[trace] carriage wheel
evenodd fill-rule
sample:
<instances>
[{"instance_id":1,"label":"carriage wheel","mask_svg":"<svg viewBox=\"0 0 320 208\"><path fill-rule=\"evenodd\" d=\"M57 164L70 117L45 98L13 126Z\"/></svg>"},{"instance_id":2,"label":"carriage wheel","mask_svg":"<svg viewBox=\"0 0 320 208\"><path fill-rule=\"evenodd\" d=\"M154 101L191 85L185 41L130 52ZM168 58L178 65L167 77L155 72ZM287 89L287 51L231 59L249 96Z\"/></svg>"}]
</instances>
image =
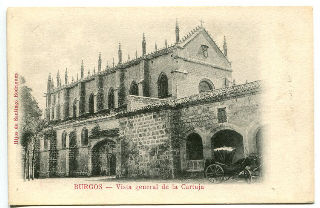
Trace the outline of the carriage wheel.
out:
<instances>
[{"instance_id":1,"label":"carriage wheel","mask_svg":"<svg viewBox=\"0 0 320 208\"><path fill-rule=\"evenodd\" d=\"M223 169L220 165L214 164L208 166L205 172L206 173L206 177L210 182L215 183L219 183L223 181L224 177L224 173Z\"/></svg>"}]
</instances>

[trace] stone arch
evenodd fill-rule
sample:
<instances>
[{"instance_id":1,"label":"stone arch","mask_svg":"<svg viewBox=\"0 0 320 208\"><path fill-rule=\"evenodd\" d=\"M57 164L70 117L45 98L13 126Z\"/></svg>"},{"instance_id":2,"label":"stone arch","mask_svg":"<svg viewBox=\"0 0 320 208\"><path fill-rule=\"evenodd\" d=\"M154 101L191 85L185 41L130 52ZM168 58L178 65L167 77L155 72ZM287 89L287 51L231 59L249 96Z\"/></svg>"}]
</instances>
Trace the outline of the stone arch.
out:
<instances>
[{"instance_id":1,"label":"stone arch","mask_svg":"<svg viewBox=\"0 0 320 208\"><path fill-rule=\"evenodd\" d=\"M262 153L264 140L263 141L264 135L268 124L255 121L251 123L247 129L247 134L249 150L250 153L258 153L259 150L261 154ZM257 142L257 135L259 132L260 129L260 138L258 138L260 147L260 148L258 151Z\"/></svg>"},{"instance_id":2,"label":"stone arch","mask_svg":"<svg viewBox=\"0 0 320 208\"><path fill-rule=\"evenodd\" d=\"M235 149L235 154L232 162L234 162L244 157L244 153L243 136L239 133L233 130L227 129L223 130L221 130L214 134L212 138L211 139L211 146L213 150L217 148L224 147L231 147ZM215 156L215 152L213 156L216 160Z\"/></svg>"},{"instance_id":3,"label":"stone arch","mask_svg":"<svg viewBox=\"0 0 320 208\"><path fill-rule=\"evenodd\" d=\"M89 109L88 109L90 114L93 114L94 112L94 105L95 107L94 102L94 95L92 92L89 97L88 105Z\"/></svg>"},{"instance_id":4,"label":"stone arch","mask_svg":"<svg viewBox=\"0 0 320 208\"><path fill-rule=\"evenodd\" d=\"M208 135L208 140L210 140L214 135L215 134L219 131L224 130L232 130L237 132L242 135L246 135L246 131L239 127L233 124L229 123L219 123L219 125L212 129L211 130Z\"/></svg>"},{"instance_id":5,"label":"stone arch","mask_svg":"<svg viewBox=\"0 0 320 208\"><path fill-rule=\"evenodd\" d=\"M138 84L134 81L132 81L129 92L130 95L134 95L138 96L139 94Z\"/></svg>"},{"instance_id":6,"label":"stone arch","mask_svg":"<svg viewBox=\"0 0 320 208\"><path fill-rule=\"evenodd\" d=\"M203 158L203 146L202 139L200 135L196 133L192 133L188 135L186 141L186 152L187 160L202 160Z\"/></svg>"},{"instance_id":7,"label":"stone arch","mask_svg":"<svg viewBox=\"0 0 320 208\"><path fill-rule=\"evenodd\" d=\"M168 85L169 87L168 83L168 79L167 75L163 72L161 72L158 78L157 85L158 83L158 97L161 98L165 98L169 96Z\"/></svg>"},{"instance_id":8,"label":"stone arch","mask_svg":"<svg viewBox=\"0 0 320 208\"><path fill-rule=\"evenodd\" d=\"M108 96L108 109L113 109L115 106L114 90L112 87L109 89Z\"/></svg>"},{"instance_id":9,"label":"stone arch","mask_svg":"<svg viewBox=\"0 0 320 208\"><path fill-rule=\"evenodd\" d=\"M199 93L210 91L212 91L215 87L211 80L210 80L206 78L202 79L199 83Z\"/></svg>"},{"instance_id":10,"label":"stone arch","mask_svg":"<svg viewBox=\"0 0 320 208\"><path fill-rule=\"evenodd\" d=\"M180 148L180 167L182 171L198 171L203 170L203 159L206 158L206 144L205 137L206 139L206 134L202 129L191 127L192 128L187 128L181 135L179 143L180 145L179 150ZM193 136L197 137L194 139L197 146L195 149L197 153L194 154L199 154L199 158L198 156L193 157L192 155L190 158L190 144L190 140L193 140L189 137L193 137ZM200 152L201 150L202 154Z\"/></svg>"},{"instance_id":11,"label":"stone arch","mask_svg":"<svg viewBox=\"0 0 320 208\"><path fill-rule=\"evenodd\" d=\"M92 151L92 148L98 144L99 143L104 141L105 139L106 141L106 138L104 137L100 137L100 138L92 140L90 140L90 151ZM116 137L108 137L107 140L112 141L112 142L117 143Z\"/></svg>"},{"instance_id":12,"label":"stone arch","mask_svg":"<svg viewBox=\"0 0 320 208\"><path fill-rule=\"evenodd\" d=\"M116 143L114 140L110 139L105 139L105 138L96 142L92 145L91 152L91 156L92 170L91 172L93 176L101 176L106 175L111 176L116 175L116 165L117 161L116 154Z\"/></svg>"}]
</instances>

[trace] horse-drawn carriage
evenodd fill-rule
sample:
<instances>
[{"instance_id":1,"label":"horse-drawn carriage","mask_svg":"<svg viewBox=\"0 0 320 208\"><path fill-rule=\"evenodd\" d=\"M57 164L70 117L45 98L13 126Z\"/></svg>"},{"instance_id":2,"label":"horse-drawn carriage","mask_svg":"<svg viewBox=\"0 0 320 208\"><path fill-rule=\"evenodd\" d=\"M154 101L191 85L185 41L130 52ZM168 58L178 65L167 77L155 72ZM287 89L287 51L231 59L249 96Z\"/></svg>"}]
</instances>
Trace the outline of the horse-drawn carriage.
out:
<instances>
[{"instance_id":1,"label":"horse-drawn carriage","mask_svg":"<svg viewBox=\"0 0 320 208\"><path fill-rule=\"evenodd\" d=\"M260 174L260 161L258 155L250 155L247 157L240 159L233 163L235 153L235 149L231 147L222 147L214 149L214 159L205 161L204 169L205 173L205 177L211 182L216 183L220 183L224 181L228 180L232 178L241 178L247 181L247 182L251 182L254 177L258 177Z\"/></svg>"}]
</instances>

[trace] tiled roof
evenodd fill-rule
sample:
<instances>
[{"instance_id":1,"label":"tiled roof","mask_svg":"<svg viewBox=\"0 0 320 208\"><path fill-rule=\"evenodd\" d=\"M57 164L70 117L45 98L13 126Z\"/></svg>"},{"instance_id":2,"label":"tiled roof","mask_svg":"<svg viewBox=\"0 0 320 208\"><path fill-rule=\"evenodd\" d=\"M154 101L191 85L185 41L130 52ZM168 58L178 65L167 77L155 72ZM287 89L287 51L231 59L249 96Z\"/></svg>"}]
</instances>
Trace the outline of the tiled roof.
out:
<instances>
[{"instance_id":1,"label":"tiled roof","mask_svg":"<svg viewBox=\"0 0 320 208\"><path fill-rule=\"evenodd\" d=\"M198 104L203 103L216 102L242 96L244 95L253 94L261 91L261 81L259 80L257 81L251 82L244 84L231 86L231 87L222 88L211 91L205 92L190 96L178 99L168 99L167 102L158 103L152 104L139 108L135 109L131 111L123 111L118 113L117 116L119 117L125 116L129 114L136 114L134 113L153 111L163 109L177 108L185 106Z\"/></svg>"}]
</instances>

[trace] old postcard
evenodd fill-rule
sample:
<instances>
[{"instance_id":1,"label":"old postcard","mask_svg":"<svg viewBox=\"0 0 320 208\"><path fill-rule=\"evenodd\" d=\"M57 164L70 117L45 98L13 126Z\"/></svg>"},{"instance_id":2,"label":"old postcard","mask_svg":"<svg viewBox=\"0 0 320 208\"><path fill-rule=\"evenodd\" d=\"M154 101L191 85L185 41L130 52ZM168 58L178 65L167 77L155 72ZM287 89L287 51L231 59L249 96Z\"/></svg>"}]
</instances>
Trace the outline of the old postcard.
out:
<instances>
[{"instance_id":1,"label":"old postcard","mask_svg":"<svg viewBox=\"0 0 320 208\"><path fill-rule=\"evenodd\" d=\"M313 130L313 12L311 7L169 7L141 8L9 8L7 12L8 74L8 150L9 204L14 205L84 205L137 204L205 204L236 203L312 203L314 199Z\"/></svg>"}]
</instances>

